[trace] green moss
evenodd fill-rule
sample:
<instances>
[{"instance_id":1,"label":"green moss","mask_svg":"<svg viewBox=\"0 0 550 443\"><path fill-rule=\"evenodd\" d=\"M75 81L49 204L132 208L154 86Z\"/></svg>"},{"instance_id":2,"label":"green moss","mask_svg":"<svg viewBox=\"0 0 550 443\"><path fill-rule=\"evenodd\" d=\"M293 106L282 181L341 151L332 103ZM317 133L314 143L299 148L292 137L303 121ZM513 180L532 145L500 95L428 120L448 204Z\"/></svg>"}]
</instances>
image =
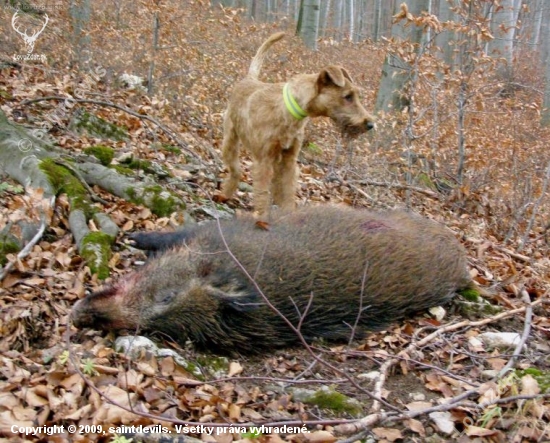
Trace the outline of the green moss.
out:
<instances>
[{"instance_id":1,"label":"green moss","mask_svg":"<svg viewBox=\"0 0 550 443\"><path fill-rule=\"evenodd\" d=\"M6 182L2 182L1 184L0 182L0 194L4 193L5 192L9 192L13 194L22 194L25 192L23 187L19 185L14 185Z\"/></svg>"},{"instance_id":2,"label":"green moss","mask_svg":"<svg viewBox=\"0 0 550 443\"><path fill-rule=\"evenodd\" d=\"M109 275L109 270L108 263L111 256L111 245L113 241L112 237L102 232L91 232L83 237L80 250L80 254L89 266L92 273L97 275L99 279L106 279Z\"/></svg>"},{"instance_id":3,"label":"green moss","mask_svg":"<svg viewBox=\"0 0 550 443\"><path fill-rule=\"evenodd\" d=\"M222 378L226 376L229 368L229 361L227 357L222 357L207 355L199 355L196 360L197 364L196 367L196 371L199 371L203 379L205 374L215 378ZM189 369L186 370L191 372ZM196 372L192 372L194 374Z\"/></svg>"},{"instance_id":4,"label":"green moss","mask_svg":"<svg viewBox=\"0 0 550 443\"><path fill-rule=\"evenodd\" d=\"M197 363L207 370L212 373L217 372L223 371L227 371L229 366L229 361L226 357L212 356L208 355L204 355L197 358Z\"/></svg>"},{"instance_id":5,"label":"green moss","mask_svg":"<svg viewBox=\"0 0 550 443\"><path fill-rule=\"evenodd\" d=\"M7 262L6 254L16 253L20 251L20 247L15 241L11 241L7 239L0 241L0 266L4 266Z\"/></svg>"},{"instance_id":6,"label":"green moss","mask_svg":"<svg viewBox=\"0 0 550 443\"><path fill-rule=\"evenodd\" d=\"M149 206L152 212L156 215L160 217L165 217L180 209L180 205L178 201L173 197L171 195L167 197L161 196L160 193L156 193L152 196L151 203Z\"/></svg>"},{"instance_id":7,"label":"green moss","mask_svg":"<svg viewBox=\"0 0 550 443\"><path fill-rule=\"evenodd\" d=\"M170 145L162 145L162 150L178 155L179 155L183 152L182 151L180 148Z\"/></svg>"},{"instance_id":8,"label":"green moss","mask_svg":"<svg viewBox=\"0 0 550 443\"><path fill-rule=\"evenodd\" d=\"M480 302L481 298L481 294L479 290L475 288L471 287L470 288L466 288L458 291L456 292L468 301L475 302Z\"/></svg>"},{"instance_id":9,"label":"green moss","mask_svg":"<svg viewBox=\"0 0 550 443\"><path fill-rule=\"evenodd\" d=\"M115 152L113 148L107 146L101 145L96 145L85 149L84 152L89 155L96 157L100 162L104 166L108 166L112 161L114 157Z\"/></svg>"},{"instance_id":10,"label":"green moss","mask_svg":"<svg viewBox=\"0 0 550 443\"><path fill-rule=\"evenodd\" d=\"M151 165L151 162L144 160L138 159L131 157L125 162L124 163L128 169L135 170L142 170L148 173L153 173L154 171Z\"/></svg>"},{"instance_id":11,"label":"green moss","mask_svg":"<svg viewBox=\"0 0 550 443\"><path fill-rule=\"evenodd\" d=\"M128 136L126 129L122 128L107 121L97 116L87 112L82 112L70 125L78 130L83 130L95 137L112 139L119 141L126 140Z\"/></svg>"},{"instance_id":12,"label":"green moss","mask_svg":"<svg viewBox=\"0 0 550 443\"><path fill-rule=\"evenodd\" d=\"M119 174L127 176L131 176L134 175L134 171L131 169L127 167L120 165L111 165L110 168L111 168L118 172Z\"/></svg>"},{"instance_id":13,"label":"green moss","mask_svg":"<svg viewBox=\"0 0 550 443\"><path fill-rule=\"evenodd\" d=\"M332 389L324 389L322 388L310 397L305 400L306 403L315 405L322 409L326 409L338 413L347 413L356 416L362 413L362 409L358 403L352 399Z\"/></svg>"},{"instance_id":14,"label":"green moss","mask_svg":"<svg viewBox=\"0 0 550 443\"><path fill-rule=\"evenodd\" d=\"M458 293L463 295L464 299L457 299L457 304L460 314L468 318L473 318L484 317L488 315L493 315L502 312L502 308L492 304L480 296L479 292L475 295L475 289L468 289ZM466 297L462 294L466 290Z\"/></svg>"},{"instance_id":15,"label":"green moss","mask_svg":"<svg viewBox=\"0 0 550 443\"><path fill-rule=\"evenodd\" d=\"M143 205L151 209L154 214L160 217L168 216L174 212L185 209L185 204L168 191L157 185L144 187L142 192L138 194L134 188L130 188L126 189L126 193L131 202L139 205Z\"/></svg>"},{"instance_id":16,"label":"green moss","mask_svg":"<svg viewBox=\"0 0 550 443\"><path fill-rule=\"evenodd\" d=\"M11 100L13 98L10 93L6 90L4 89L0 89L0 97L4 99Z\"/></svg>"},{"instance_id":17,"label":"green moss","mask_svg":"<svg viewBox=\"0 0 550 443\"><path fill-rule=\"evenodd\" d=\"M312 142L309 142L304 148L305 151L314 155L321 155L323 152L321 148L316 144Z\"/></svg>"},{"instance_id":18,"label":"green moss","mask_svg":"<svg viewBox=\"0 0 550 443\"><path fill-rule=\"evenodd\" d=\"M417 177L417 182L422 185L433 190L436 190L437 188L433 181L429 176L429 175L423 172L421 172Z\"/></svg>"},{"instance_id":19,"label":"green moss","mask_svg":"<svg viewBox=\"0 0 550 443\"><path fill-rule=\"evenodd\" d=\"M140 170L145 172L149 174L153 174L161 178L171 176L171 174L169 170L159 164L144 160L132 157L130 157L123 161L123 164L128 168L134 170Z\"/></svg>"},{"instance_id":20,"label":"green moss","mask_svg":"<svg viewBox=\"0 0 550 443\"><path fill-rule=\"evenodd\" d=\"M92 217L96 210L89 200L87 192L78 179L73 175L71 171L63 166L58 164L51 158L43 159L40 165L40 169L47 175L51 183L57 194L66 193L69 198L72 209L81 209L87 218Z\"/></svg>"},{"instance_id":21,"label":"green moss","mask_svg":"<svg viewBox=\"0 0 550 443\"><path fill-rule=\"evenodd\" d=\"M138 197L136 192L134 188L128 188L127 190L126 188L126 193L133 202L136 203L136 200L140 197Z\"/></svg>"},{"instance_id":22,"label":"green moss","mask_svg":"<svg viewBox=\"0 0 550 443\"><path fill-rule=\"evenodd\" d=\"M536 368L528 368L523 370L517 370L516 373L520 378L526 375L530 375L536 380L538 384L542 394L546 394L546 393L550 392L550 371L542 371Z\"/></svg>"}]
</instances>

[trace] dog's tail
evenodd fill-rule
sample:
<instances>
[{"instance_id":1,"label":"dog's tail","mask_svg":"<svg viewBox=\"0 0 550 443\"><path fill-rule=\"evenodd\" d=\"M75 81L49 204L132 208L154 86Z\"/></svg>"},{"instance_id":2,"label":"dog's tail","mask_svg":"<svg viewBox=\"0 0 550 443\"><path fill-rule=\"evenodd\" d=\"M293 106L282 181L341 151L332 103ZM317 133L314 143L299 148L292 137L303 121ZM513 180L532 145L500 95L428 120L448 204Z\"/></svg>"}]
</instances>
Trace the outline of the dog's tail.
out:
<instances>
[{"instance_id":1,"label":"dog's tail","mask_svg":"<svg viewBox=\"0 0 550 443\"><path fill-rule=\"evenodd\" d=\"M285 36L285 32L280 32L274 34L267 39L261 46L258 50L253 59L248 72L248 76L253 78L258 79L260 71L262 67L265 56L270 47L276 42L280 40Z\"/></svg>"}]
</instances>

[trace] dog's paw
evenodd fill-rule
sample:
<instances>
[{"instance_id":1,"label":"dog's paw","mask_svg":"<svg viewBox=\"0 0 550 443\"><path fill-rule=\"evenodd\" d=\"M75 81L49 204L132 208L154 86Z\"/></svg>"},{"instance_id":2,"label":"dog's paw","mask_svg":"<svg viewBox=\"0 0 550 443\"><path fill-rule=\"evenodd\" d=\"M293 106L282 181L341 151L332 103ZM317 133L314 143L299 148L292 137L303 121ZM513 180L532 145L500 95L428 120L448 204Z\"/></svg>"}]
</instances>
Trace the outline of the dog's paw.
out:
<instances>
[{"instance_id":1,"label":"dog's paw","mask_svg":"<svg viewBox=\"0 0 550 443\"><path fill-rule=\"evenodd\" d=\"M269 231L270 229L270 225L268 222L261 220L257 220L255 223L255 228L260 230Z\"/></svg>"},{"instance_id":2,"label":"dog's paw","mask_svg":"<svg viewBox=\"0 0 550 443\"><path fill-rule=\"evenodd\" d=\"M217 194L213 196L212 200L217 203L225 203L229 201L231 199L221 194Z\"/></svg>"}]
</instances>

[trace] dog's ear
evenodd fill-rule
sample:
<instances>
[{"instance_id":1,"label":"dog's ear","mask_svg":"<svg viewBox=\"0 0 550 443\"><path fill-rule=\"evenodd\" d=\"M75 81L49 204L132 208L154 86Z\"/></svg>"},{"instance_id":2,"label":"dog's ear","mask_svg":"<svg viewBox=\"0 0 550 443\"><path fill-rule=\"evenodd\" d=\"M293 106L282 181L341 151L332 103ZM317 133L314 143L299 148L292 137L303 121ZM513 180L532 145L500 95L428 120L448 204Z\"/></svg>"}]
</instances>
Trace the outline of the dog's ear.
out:
<instances>
[{"instance_id":1,"label":"dog's ear","mask_svg":"<svg viewBox=\"0 0 550 443\"><path fill-rule=\"evenodd\" d=\"M333 85L340 87L344 87L346 78L353 83L353 81L347 70L339 66L330 65L322 69L318 77L317 81L317 85L319 89L321 89L326 86Z\"/></svg>"}]
</instances>

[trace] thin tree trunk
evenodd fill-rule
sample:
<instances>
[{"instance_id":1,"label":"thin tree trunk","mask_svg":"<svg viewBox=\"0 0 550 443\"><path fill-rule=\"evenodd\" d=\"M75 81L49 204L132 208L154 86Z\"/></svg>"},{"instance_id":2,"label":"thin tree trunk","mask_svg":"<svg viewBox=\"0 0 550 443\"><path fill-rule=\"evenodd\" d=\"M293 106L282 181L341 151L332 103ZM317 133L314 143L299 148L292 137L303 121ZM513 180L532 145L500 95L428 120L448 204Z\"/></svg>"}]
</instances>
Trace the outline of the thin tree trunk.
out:
<instances>
[{"instance_id":1,"label":"thin tree trunk","mask_svg":"<svg viewBox=\"0 0 550 443\"><path fill-rule=\"evenodd\" d=\"M534 45L538 45L541 39L540 37L541 33L542 19L543 14L542 11L543 9L542 0L536 0L534 7L535 8L534 13L534 19L532 35L531 44Z\"/></svg>"},{"instance_id":2,"label":"thin tree trunk","mask_svg":"<svg viewBox=\"0 0 550 443\"><path fill-rule=\"evenodd\" d=\"M307 47L313 50L317 50L317 43L319 23L320 5L320 0L302 0L302 11L303 16L301 25L300 34L304 41Z\"/></svg>"},{"instance_id":3,"label":"thin tree trunk","mask_svg":"<svg viewBox=\"0 0 550 443\"><path fill-rule=\"evenodd\" d=\"M380 41L382 22L381 24L382 18L382 0L375 0L374 11L374 17L373 36L373 40L376 42Z\"/></svg>"},{"instance_id":4,"label":"thin tree trunk","mask_svg":"<svg viewBox=\"0 0 550 443\"><path fill-rule=\"evenodd\" d=\"M452 68L453 66L453 57L454 53L453 48L450 43L455 39L455 32L448 30L443 30L436 38L435 43L441 50L443 59L448 66ZM454 14L451 10L451 5L448 0L440 0L439 7L439 21L444 22L453 21L455 18Z\"/></svg>"},{"instance_id":5,"label":"thin tree trunk","mask_svg":"<svg viewBox=\"0 0 550 443\"><path fill-rule=\"evenodd\" d=\"M513 45L515 33L515 28L516 24L515 19L516 15L514 9L514 0L500 0L500 7L493 11L492 16L492 30L494 38L489 45L489 55L504 59L505 63L500 73L508 77L511 73L513 58Z\"/></svg>"},{"instance_id":6,"label":"thin tree trunk","mask_svg":"<svg viewBox=\"0 0 550 443\"><path fill-rule=\"evenodd\" d=\"M324 38L326 36L328 24L328 18L330 14L331 4L331 0L326 0L323 16L321 34Z\"/></svg>"},{"instance_id":7,"label":"thin tree trunk","mask_svg":"<svg viewBox=\"0 0 550 443\"><path fill-rule=\"evenodd\" d=\"M333 24L334 36L335 40L340 40L341 36L342 21L343 3L344 0L336 0L334 6Z\"/></svg>"},{"instance_id":8,"label":"thin tree trunk","mask_svg":"<svg viewBox=\"0 0 550 443\"><path fill-rule=\"evenodd\" d=\"M541 63L545 70L545 89L543 101L543 108L541 114L541 125L546 126L550 126L550 59L549 55L550 35L550 7L544 7L542 14L542 21L543 25L541 31Z\"/></svg>"},{"instance_id":9,"label":"thin tree trunk","mask_svg":"<svg viewBox=\"0 0 550 443\"><path fill-rule=\"evenodd\" d=\"M404 96L411 69L410 65L397 55L389 53L386 57L382 70L382 75L376 101L375 109L379 111L402 110L407 106L408 102ZM397 42L402 41L410 41L420 45L422 38L422 29L408 22L407 19L403 19L392 26L392 36ZM421 12L429 10L429 0L416 0L413 2L409 2L409 12L414 15L420 15ZM394 15L400 14L402 10L401 4L396 3L394 11Z\"/></svg>"},{"instance_id":10,"label":"thin tree trunk","mask_svg":"<svg viewBox=\"0 0 550 443\"><path fill-rule=\"evenodd\" d=\"M91 5L90 0L71 0L69 7L69 11L74 33L74 51L77 55L78 59L77 58L78 63L81 68L86 68L85 64L89 61L90 57L89 51L90 39L88 34L90 18L91 18Z\"/></svg>"},{"instance_id":11,"label":"thin tree trunk","mask_svg":"<svg viewBox=\"0 0 550 443\"><path fill-rule=\"evenodd\" d=\"M355 19L354 0L348 0L348 6L347 10L349 17L349 37L350 41L355 41Z\"/></svg>"}]
</instances>

